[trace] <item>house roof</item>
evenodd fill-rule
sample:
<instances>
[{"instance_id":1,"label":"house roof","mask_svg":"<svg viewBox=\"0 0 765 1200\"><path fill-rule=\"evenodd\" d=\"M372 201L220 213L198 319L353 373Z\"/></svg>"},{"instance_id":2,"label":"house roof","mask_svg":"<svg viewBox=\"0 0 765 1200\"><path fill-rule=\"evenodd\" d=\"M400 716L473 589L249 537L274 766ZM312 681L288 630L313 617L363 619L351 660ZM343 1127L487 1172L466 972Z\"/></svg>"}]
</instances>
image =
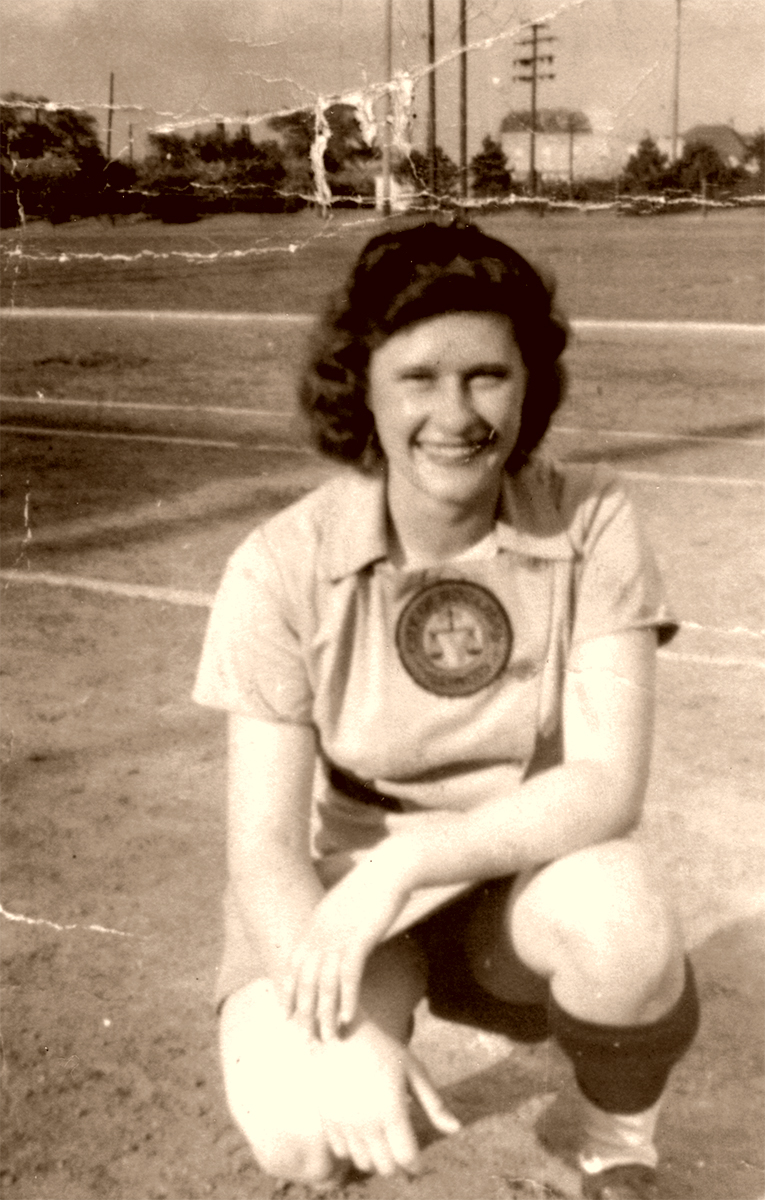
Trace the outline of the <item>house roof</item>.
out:
<instances>
[{"instance_id":1,"label":"house roof","mask_svg":"<svg viewBox=\"0 0 765 1200\"><path fill-rule=\"evenodd\" d=\"M588 117L581 111L562 108L539 108L536 114L536 131L546 133L570 133L572 125L574 133L591 133L592 129ZM531 128L531 111L512 111L505 116L500 127L500 133L528 133Z\"/></svg>"},{"instance_id":2,"label":"house roof","mask_svg":"<svg viewBox=\"0 0 765 1200\"><path fill-rule=\"evenodd\" d=\"M706 125L700 124L693 127L683 134L683 139L685 147L704 144L712 146L723 160L730 165L743 162L747 155L747 148L743 138L729 125Z\"/></svg>"}]
</instances>

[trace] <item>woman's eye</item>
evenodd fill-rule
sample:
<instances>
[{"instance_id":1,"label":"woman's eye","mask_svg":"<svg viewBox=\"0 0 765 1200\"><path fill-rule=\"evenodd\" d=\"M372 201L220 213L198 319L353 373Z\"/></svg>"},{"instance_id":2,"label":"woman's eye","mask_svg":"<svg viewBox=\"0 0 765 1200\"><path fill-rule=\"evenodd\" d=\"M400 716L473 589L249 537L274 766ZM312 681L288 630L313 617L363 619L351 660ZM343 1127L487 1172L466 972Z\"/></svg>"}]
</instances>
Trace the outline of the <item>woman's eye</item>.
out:
<instances>
[{"instance_id":1,"label":"woman's eye","mask_svg":"<svg viewBox=\"0 0 765 1200\"><path fill-rule=\"evenodd\" d=\"M508 378L508 374L505 370L499 370L484 371L478 372L472 376L472 381L479 386L491 386L503 382Z\"/></svg>"}]
</instances>

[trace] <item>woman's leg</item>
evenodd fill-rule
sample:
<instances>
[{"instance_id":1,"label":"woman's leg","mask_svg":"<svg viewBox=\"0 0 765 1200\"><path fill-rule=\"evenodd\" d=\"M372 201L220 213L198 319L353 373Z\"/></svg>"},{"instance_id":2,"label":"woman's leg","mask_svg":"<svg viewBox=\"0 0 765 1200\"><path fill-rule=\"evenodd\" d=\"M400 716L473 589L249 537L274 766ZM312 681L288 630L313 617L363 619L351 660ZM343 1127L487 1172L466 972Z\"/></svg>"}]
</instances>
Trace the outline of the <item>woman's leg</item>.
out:
<instances>
[{"instance_id":1,"label":"woman's leg","mask_svg":"<svg viewBox=\"0 0 765 1200\"><path fill-rule=\"evenodd\" d=\"M617 1025L648 1024L665 1014L681 996L685 980L684 950L679 925L643 848L631 841L612 841L577 852L545 867L515 887L509 911L511 944L523 964L549 981L553 997L565 1011L584 1020Z\"/></svg>"},{"instance_id":2,"label":"woman's leg","mask_svg":"<svg viewBox=\"0 0 765 1200\"><path fill-rule=\"evenodd\" d=\"M583 1098L584 1136L579 1160L585 1175L585 1195L595 1197L651 1197L654 1185L652 1171L657 1159L653 1138L659 1102L672 1065L684 1054L697 1028L698 1012L692 973L685 959L678 925L660 889L643 850L631 841L613 841L568 856L515 883L502 913L497 904L482 924L476 919L469 930L468 945L473 971L481 985L500 997L515 1000L524 988L531 997L537 979L546 981L550 989L549 1016L551 1031L571 1059Z\"/></svg>"},{"instance_id":3,"label":"woman's leg","mask_svg":"<svg viewBox=\"0 0 765 1200\"><path fill-rule=\"evenodd\" d=\"M295 1023L286 1019L270 980L259 978L227 998L221 1014L221 1050L225 1088L232 1115L249 1142L257 1162L266 1173L289 1180L317 1184L331 1180L340 1166L330 1149L322 1128L319 1099L315 1092L311 1038ZM373 988L386 1032L406 1044L410 1036L413 1010L424 992L424 971L419 950L405 937L383 944L371 958L364 986Z\"/></svg>"}]
</instances>

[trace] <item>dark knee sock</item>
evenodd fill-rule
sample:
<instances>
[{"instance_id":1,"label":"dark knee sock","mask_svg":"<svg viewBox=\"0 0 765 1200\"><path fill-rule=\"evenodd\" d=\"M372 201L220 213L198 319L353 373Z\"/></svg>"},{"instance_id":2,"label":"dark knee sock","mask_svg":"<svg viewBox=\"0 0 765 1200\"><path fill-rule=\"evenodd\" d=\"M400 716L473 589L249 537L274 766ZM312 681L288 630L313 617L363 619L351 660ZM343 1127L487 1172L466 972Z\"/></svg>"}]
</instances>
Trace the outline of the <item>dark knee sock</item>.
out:
<instances>
[{"instance_id":1,"label":"dark knee sock","mask_svg":"<svg viewBox=\"0 0 765 1200\"><path fill-rule=\"evenodd\" d=\"M572 1062L579 1087L586 1098L605 1112L629 1114L641 1112L652 1106L661 1096L672 1068L682 1057L692 1042L699 1024L699 1005L691 961L686 960L686 978L684 990L676 1005L658 1021L647 1025L627 1026L602 1025L584 1021L570 1015L551 998L549 1017L551 1032Z\"/></svg>"}]
</instances>

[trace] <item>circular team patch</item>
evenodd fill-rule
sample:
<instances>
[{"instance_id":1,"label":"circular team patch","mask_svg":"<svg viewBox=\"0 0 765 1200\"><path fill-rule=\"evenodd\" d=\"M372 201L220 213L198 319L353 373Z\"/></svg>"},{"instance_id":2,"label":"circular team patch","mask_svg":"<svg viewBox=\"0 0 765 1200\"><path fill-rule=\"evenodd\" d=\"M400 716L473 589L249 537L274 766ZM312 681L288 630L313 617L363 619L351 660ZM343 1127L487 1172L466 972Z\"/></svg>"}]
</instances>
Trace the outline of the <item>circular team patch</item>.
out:
<instances>
[{"instance_id":1,"label":"circular team patch","mask_svg":"<svg viewBox=\"0 0 765 1200\"><path fill-rule=\"evenodd\" d=\"M490 685L505 669L511 652L513 636L508 616L496 597L483 586L464 580L436 581L415 594L402 610L396 626L396 645L404 667L417 684L435 694L448 697L468 696Z\"/></svg>"}]
</instances>

